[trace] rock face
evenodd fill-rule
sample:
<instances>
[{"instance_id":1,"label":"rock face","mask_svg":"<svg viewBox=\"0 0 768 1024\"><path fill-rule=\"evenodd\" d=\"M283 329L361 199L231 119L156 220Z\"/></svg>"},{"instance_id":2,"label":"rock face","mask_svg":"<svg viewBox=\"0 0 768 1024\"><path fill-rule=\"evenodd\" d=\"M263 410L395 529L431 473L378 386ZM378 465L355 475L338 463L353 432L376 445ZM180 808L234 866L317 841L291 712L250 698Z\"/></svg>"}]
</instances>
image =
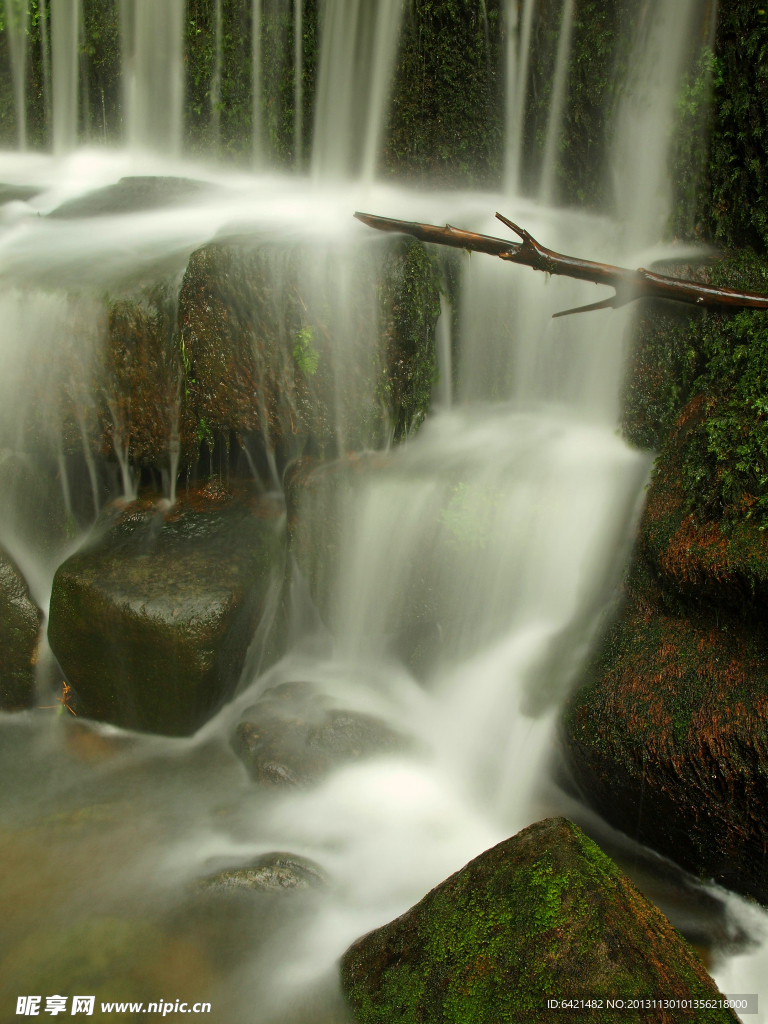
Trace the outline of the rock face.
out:
<instances>
[{"instance_id":1,"label":"rock face","mask_svg":"<svg viewBox=\"0 0 768 1024\"><path fill-rule=\"evenodd\" d=\"M768 872L765 865L768 832L768 636L764 616L768 585L768 539L753 520L731 524L702 520L686 509L681 482L681 454L702 421L702 399L694 399L685 409L659 460L641 525L636 560L625 586L625 602L564 714L562 731L567 769L581 796L613 825L695 873L768 903Z\"/></svg>"},{"instance_id":2,"label":"rock face","mask_svg":"<svg viewBox=\"0 0 768 1024\"><path fill-rule=\"evenodd\" d=\"M185 736L196 730L228 698L237 682L256 626L267 612L271 588L280 586L284 573L285 523L280 507L245 496L217 495L208 490L182 497L170 511L154 502L141 501L108 510L94 529L93 539L61 565L54 578L48 635L53 650L78 698L78 713L129 728Z\"/></svg>"},{"instance_id":3,"label":"rock face","mask_svg":"<svg viewBox=\"0 0 768 1024\"><path fill-rule=\"evenodd\" d=\"M665 918L576 826L563 818L541 821L481 855L433 890L403 916L357 940L341 960L341 984L360 1024L443 1022L447 1024L494 1024L499 1021L532 1022L552 1020L553 1012L546 1005L547 998L665 995L670 998L717 998L719 993L695 954ZM601 1011L598 1016L605 1021L647 1021L647 1011ZM700 1012L696 1020L737 1021L735 1014L725 1009ZM682 1018L679 1009L655 1014L653 1020L673 1023Z\"/></svg>"},{"instance_id":4,"label":"rock face","mask_svg":"<svg viewBox=\"0 0 768 1024\"><path fill-rule=\"evenodd\" d=\"M261 783L280 786L305 786L317 782L337 765L407 749L408 741L377 718L356 712L331 707L329 700L308 683L295 682L282 684L269 690L243 714L232 741L233 747L254 780Z\"/></svg>"},{"instance_id":5,"label":"rock face","mask_svg":"<svg viewBox=\"0 0 768 1024\"><path fill-rule=\"evenodd\" d=\"M207 191L212 191L212 186L190 179L174 177L132 176L122 178L116 183L63 203L49 215L55 219L69 219L124 214L156 209L190 201Z\"/></svg>"},{"instance_id":6,"label":"rock face","mask_svg":"<svg viewBox=\"0 0 768 1024\"><path fill-rule=\"evenodd\" d=\"M43 615L30 596L28 586L20 571L6 551L0 546L0 710L11 711L28 707L34 702L35 686L35 658Z\"/></svg>"},{"instance_id":7,"label":"rock face","mask_svg":"<svg viewBox=\"0 0 768 1024\"><path fill-rule=\"evenodd\" d=\"M326 883L322 870L309 859L286 853L271 853L262 856L246 867L223 871L198 882L198 890L224 896L253 893L285 894L296 891L322 888Z\"/></svg>"}]
</instances>

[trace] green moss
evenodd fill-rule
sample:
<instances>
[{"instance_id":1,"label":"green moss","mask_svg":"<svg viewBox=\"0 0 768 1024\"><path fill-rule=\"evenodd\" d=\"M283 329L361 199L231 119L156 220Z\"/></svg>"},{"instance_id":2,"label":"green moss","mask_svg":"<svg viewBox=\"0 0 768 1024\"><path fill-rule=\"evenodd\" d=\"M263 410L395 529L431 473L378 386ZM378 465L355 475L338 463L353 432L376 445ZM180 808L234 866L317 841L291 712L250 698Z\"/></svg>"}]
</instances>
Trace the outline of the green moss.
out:
<instances>
[{"instance_id":1,"label":"green moss","mask_svg":"<svg viewBox=\"0 0 768 1024\"><path fill-rule=\"evenodd\" d=\"M440 311L441 277L439 260L432 250L413 240L402 240L387 257L384 265L381 292L382 328L386 349L386 365L376 391L390 410L393 435L398 441L413 432L423 420L430 406L432 389L437 379L437 365L435 343L435 330Z\"/></svg>"},{"instance_id":2,"label":"green moss","mask_svg":"<svg viewBox=\"0 0 768 1024\"><path fill-rule=\"evenodd\" d=\"M663 916L644 899L614 865L577 827L562 819L551 819L534 825L477 858L439 886L402 917L357 941L344 955L341 968L342 984L360 1024L444 1022L448 1024L489 1024L551 1020L546 998L613 995L624 997L662 992L688 997L717 991L699 962ZM600 1019L640 1021L642 1013L604 1010ZM735 1020L726 1010L696 1019Z\"/></svg>"},{"instance_id":3,"label":"green moss","mask_svg":"<svg viewBox=\"0 0 768 1024\"><path fill-rule=\"evenodd\" d=\"M497 0L412 0L407 4L384 154L385 173L414 178L429 176L430 180L469 185L496 184L500 179L503 144L504 94L504 63L502 33L502 4Z\"/></svg>"}]
</instances>

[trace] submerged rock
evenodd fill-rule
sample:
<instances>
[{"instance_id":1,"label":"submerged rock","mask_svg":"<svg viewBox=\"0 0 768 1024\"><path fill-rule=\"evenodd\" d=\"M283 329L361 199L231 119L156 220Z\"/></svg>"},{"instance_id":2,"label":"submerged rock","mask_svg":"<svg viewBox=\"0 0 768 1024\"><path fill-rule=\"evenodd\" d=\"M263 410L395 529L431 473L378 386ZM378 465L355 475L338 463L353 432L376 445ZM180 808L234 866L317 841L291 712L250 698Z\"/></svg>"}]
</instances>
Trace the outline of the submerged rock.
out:
<instances>
[{"instance_id":1,"label":"submerged rock","mask_svg":"<svg viewBox=\"0 0 768 1024\"><path fill-rule=\"evenodd\" d=\"M251 864L244 867L222 871L199 882L196 887L201 891L221 895L233 895L253 892L282 894L299 890L317 889L326 886L326 879L321 869L312 861L299 856L285 853L269 853L258 858Z\"/></svg>"},{"instance_id":2,"label":"submerged rock","mask_svg":"<svg viewBox=\"0 0 768 1024\"><path fill-rule=\"evenodd\" d=\"M665 918L575 824L561 818L538 822L478 857L434 889L406 914L356 941L341 960L341 984L360 1024L441 1022L448 1024L551 1021L554 1012L546 1006L550 998L664 996L668 998L719 998L720 993L693 951ZM613 1014L603 1009L597 1016L608 1021L647 1021L647 1010L621 1010ZM737 1021L731 1010L713 1009L695 1017L713 1021ZM680 1010L653 1016L660 1021L680 1020Z\"/></svg>"},{"instance_id":3,"label":"submerged rock","mask_svg":"<svg viewBox=\"0 0 768 1024\"><path fill-rule=\"evenodd\" d=\"M132 213L157 209L185 202L213 188L209 184L191 179L167 176L129 176L122 178L116 183L62 203L48 216L59 219L80 218Z\"/></svg>"},{"instance_id":4,"label":"submerged rock","mask_svg":"<svg viewBox=\"0 0 768 1024\"><path fill-rule=\"evenodd\" d=\"M8 553L0 546L0 710L12 711L29 707L34 703L35 689L35 661L43 615L32 599L25 579Z\"/></svg>"},{"instance_id":5,"label":"submerged rock","mask_svg":"<svg viewBox=\"0 0 768 1024\"><path fill-rule=\"evenodd\" d=\"M78 713L128 728L174 735L187 735L195 731L230 696L238 681L255 628L263 620L265 635L269 634L270 592L281 584L284 572L285 542L284 516L279 506L246 496L218 495L207 489L184 496L170 510L164 505L144 500L108 510L96 525L91 539L58 569L53 584L48 634L51 646L78 698Z\"/></svg>"},{"instance_id":6,"label":"submerged rock","mask_svg":"<svg viewBox=\"0 0 768 1024\"><path fill-rule=\"evenodd\" d=\"M378 755L403 751L409 748L408 741L376 717L332 707L329 700L310 683L293 682L283 684L266 691L260 699L243 713L232 740L233 748L255 782L280 786L304 786L314 784L338 765Z\"/></svg>"}]
</instances>

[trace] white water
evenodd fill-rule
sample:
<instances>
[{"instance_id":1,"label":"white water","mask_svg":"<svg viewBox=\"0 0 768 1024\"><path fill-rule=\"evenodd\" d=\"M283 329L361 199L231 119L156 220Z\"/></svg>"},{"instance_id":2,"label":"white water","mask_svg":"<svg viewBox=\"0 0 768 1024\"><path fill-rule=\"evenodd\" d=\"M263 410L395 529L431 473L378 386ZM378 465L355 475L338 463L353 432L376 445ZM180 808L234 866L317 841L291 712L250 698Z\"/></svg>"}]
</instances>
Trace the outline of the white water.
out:
<instances>
[{"instance_id":1,"label":"white water","mask_svg":"<svg viewBox=\"0 0 768 1024\"><path fill-rule=\"evenodd\" d=\"M60 963L49 951L48 938L77 922L111 919L151 922L169 929L176 958L149 998L182 996L199 981L222 1021L341 1021L335 989L335 962L352 939L399 914L466 861L542 815L563 810L547 781L556 714L597 630L604 605L625 564L650 458L628 449L615 432L629 312L617 310L552 321L550 313L599 298L593 285L542 276L477 255L462 258L459 339L450 339L447 303L443 311L441 365L447 368L456 349L456 395L443 379L441 409L384 466L359 474L345 501L342 551L331 585L331 636L295 590L295 647L265 677L244 679L241 695L189 741L134 735L68 721L47 710L0 718L4 817L16 863L7 926L16 987L45 960L54 975ZM10 153L0 156L0 180L44 186L36 200L3 208L0 232L0 447L18 450L21 421L30 404L75 387L84 416L89 415L87 381L103 328L103 292L160 268L182 268L191 250L225 229L307 244L317 255L303 270L306 293L334 313L337 375L369 340L352 316L360 255L383 243L351 218L355 209L500 233L491 213L498 207L554 249L634 266L638 247L659 239L635 230L644 220L640 204L620 223L502 195L410 191L365 180L336 180L373 167L385 104L389 43L383 47L363 107L379 121L363 141L353 134L348 67L336 80L327 66L314 170L323 181L232 173L139 152L152 144L148 98L155 52L138 8L126 4L126 56L135 152L78 151L62 159ZM314 681L340 705L380 715L418 741L419 754L341 769L313 790L283 796L265 795L249 782L226 742L240 712L262 689L288 679ZM330 878L330 889L258 924L267 942L244 927L235 948L203 934L190 913L189 881L269 850L287 850L316 859ZM89 221L52 221L43 217L63 201L133 174L183 175L210 181L217 189L185 206ZM7 497L0 511L0 540L17 559L44 608L55 566L73 545L42 558L25 536L18 506ZM391 640L415 623L434 628L439 640L417 678L391 655ZM719 976L725 991L764 991L765 951L724 962ZM523 132L532 3L523 4L512 127ZM727 896L731 914L757 936L766 916ZM62 444L57 402L48 400L42 422L47 442ZM352 61L344 33L324 45L322 61ZM662 181L666 151L659 137L647 155L649 173ZM74 485L61 458L57 482L69 501ZM140 950L123 968L132 979L143 976ZM391 41L399 12L381 5ZM650 72L637 87L653 98L658 85ZM620 132L615 166L629 174ZM159 87L173 96L173 65ZM164 114L172 136L179 108ZM675 74L665 72L665 90L674 90ZM126 460L123 489L133 486ZM337 427L344 451L343 409Z\"/></svg>"},{"instance_id":2,"label":"white water","mask_svg":"<svg viewBox=\"0 0 768 1024\"><path fill-rule=\"evenodd\" d=\"M554 191L558 154L557 149L564 112L566 96L568 65L570 58L574 11L574 0L564 0L552 87L552 93L545 142L539 194L542 202L550 206L555 198Z\"/></svg>"},{"instance_id":3,"label":"white water","mask_svg":"<svg viewBox=\"0 0 768 1024\"><path fill-rule=\"evenodd\" d=\"M20 150L26 149L26 72L28 11L27 0L5 0L4 5L5 20L11 63L16 123L17 145Z\"/></svg>"},{"instance_id":4,"label":"white water","mask_svg":"<svg viewBox=\"0 0 768 1024\"><path fill-rule=\"evenodd\" d=\"M393 64L399 36L403 5L402 0L381 0L376 6L361 0L328 0L325 8L321 39L320 65L315 103L315 123L311 167L313 176L322 179L342 179L360 175L368 181L373 177L387 108Z\"/></svg>"},{"instance_id":5,"label":"white water","mask_svg":"<svg viewBox=\"0 0 768 1024\"><path fill-rule=\"evenodd\" d=\"M78 93L79 71L78 49L80 18L80 0L51 0L52 73L53 129L53 148L55 153L62 154L75 148L77 141L78 115Z\"/></svg>"},{"instance_id":6,"label":"white water","mask_svg":"<svg viewBox=\"0 0 768 1024\"><path fill-rule=\"evenodd\" d=\"M507 30L506 101L506 116L504 182L506 191L513 194L518 191L520 181L523 133L528 89L531 37L534 9L534 0L522 0L522 10L520 24L518 29L519 0L507 0L505 11Z\"/></svg>"}]
</instances>

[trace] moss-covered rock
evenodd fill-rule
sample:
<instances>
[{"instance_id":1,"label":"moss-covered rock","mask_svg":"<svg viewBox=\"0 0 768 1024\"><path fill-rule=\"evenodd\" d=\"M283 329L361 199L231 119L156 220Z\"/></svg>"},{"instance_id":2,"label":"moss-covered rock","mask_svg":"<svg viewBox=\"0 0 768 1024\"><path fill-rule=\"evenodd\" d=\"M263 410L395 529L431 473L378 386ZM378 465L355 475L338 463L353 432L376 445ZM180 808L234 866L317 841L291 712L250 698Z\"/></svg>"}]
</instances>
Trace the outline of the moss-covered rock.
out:
<instances>
[{"instance_id":1,"label":"moss-covered rock","mask_svg":"<svg viewBox=\"0 0 768 1024\"><path fill-rule=\"evenodd\" d=\"M185 369L185 402L197 422L200 440L213 445L217 435L258 433L270 452L281 446L286 457L299 455L308 437L319 452L379 445L390 437L402 438L418 426L429 406L431 388L436 376L435 329L440 310L440 270L436 259L421 244L400 240L390 249L375 245L363 251L352 265L347 253L328 251L325 270L319 272L316 253L299 246L271 245L249 237L210 243L191 255L179 298L180 346ZM347 280L344 302L339 299L338 280Z\"/></svg>"},{"instance_id":2,"label":"moss-covered rock","mask_svg":"<svg viewBox=\"0 0 768 1024\"><path fill-rule=\"evenodd\" d=\"M0 710L11 711L29 707L34 703L35 691L35 664L43 614L31 598L27 583L10 555L0 546Z\"/></svg>"},{"instance_id":3,"label":"moss-covered rock","mask_svg":"<svg viewBox=\"0 0 768 1024\"><path fill-rule=\"evenodd\" d=\"M606 996L623 998L663 994L669 998L717 998L719 993L695 954L665 918L576 826L562 818L539 822L481 855L433 890L403 916L356 941L341 959L342 986L360 1024L442 1022L459 1024L551 1021L547 998L602 997L604 1009L594 1015L605 1021L638 1021L647 1019L646 1010L606 1010ZM653 1016L660 1022L681 1020L736 1021L733 1011L722 1009L687 1011L674 1009Z\"/></svg>"},{"instance_id":4,"label":"moss-covered rock","mask_svg":"<svg viewBox=\"0 0 768 1024\"><path fill-rule=\"evenodd\" d=\"M284 576L285 522L280 509L260 500L211 493L211 489L183 496L173 508L147 500L107 509L87 543L59 567L53 583L48 634L51 645L78 700L78 713L129 728L175 735L189 735L219 708L236 686L256 626L272 607L269 598Z\"/></svg>"},{"instance_id":5,"label":"moss-covered rock","mask_svg":"<svg viewBox=\"0 0 768 1024\"><path fill-rule=\"evenodd\" d=\"M376 717L336 707L310 683L294 682L282 684L266 691L260 699L243 713L232 740L233 748L254 780L263 784L294 787L311 785L319 781L336 766L374 756L402 752L409 747L407 740Z\"/></svg>"},{"instance_id":6,"label":"moss-covered rock","mask_svg":"<svg viewBox=\"0 0 768 1024\"><path fill-rule=\"evenodd\" d=\"M764 854L768 846L768 635L763 624L745 622L742 616L719 607L682 603L663 590L651 567L640 561L630 575L624 606L586 675L585 681L566 706L563 722L563 743L573 780L584 799L616 827L692 872L768 903L768 875Z\"/></svg>"}]
</instances>

